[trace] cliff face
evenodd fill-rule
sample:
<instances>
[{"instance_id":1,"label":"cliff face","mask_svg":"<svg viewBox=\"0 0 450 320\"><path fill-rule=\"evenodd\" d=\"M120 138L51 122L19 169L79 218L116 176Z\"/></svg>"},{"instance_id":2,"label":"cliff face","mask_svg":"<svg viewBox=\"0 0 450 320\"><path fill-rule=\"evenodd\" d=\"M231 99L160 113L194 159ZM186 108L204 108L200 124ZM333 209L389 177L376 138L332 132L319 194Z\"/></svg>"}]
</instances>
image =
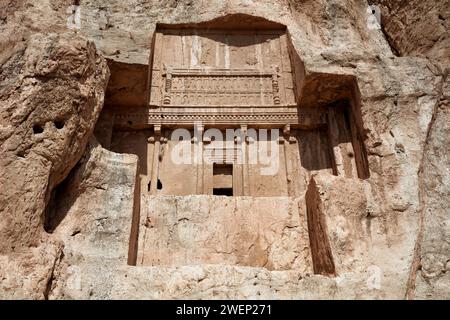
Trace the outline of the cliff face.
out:
<instances>
[{"instance_id":1,"label":"cliff face","mask_svg":"<svg viewBox=\"0 0 450 320\"><path fill-rule=\"evenodd\" d=\"M85 149L103 105L104 93L109 75L106 62L96 51L94 44L78 36L68 36L64 34L34 34L25 42L18 43L4 60L1 72L1 144L2 156L0 168L1 193L0 208L2 219L0 230L2 262L2 289L8 289L12 284L15 288L10 297L19 297L42 298L55 261L62 254L60 244L51 239L44 229L44 215L52 190L64 180L83 155Z\"/></svg>"},{"instance_id":2,"label":"cliff face","mask_svg":"<svg viewBox=\"0 0 450 320\"><path fill-rule=\"evenodd\" d=\"M381 13L383 29L388 41L400 56L420 56L429 58L441 63L444 68L448 68L449 62L448 52L450 48L450 9L447 2L443 1L400 1L378 0L373 0L368 3L378 6Z\"/></svg>"},{"instance_id":3,"label":"cliff face","mask_svg":"<svg viewBox=\"0 0 450 320\"><path fill-rule=\"evenodd\" d=\"M0 143L0 297L6 299L214 298L394 298L450 299L450 199L450 146L448 5L448 1L370 1L381 9L382 29L372 28L367 2L358 0L326 0L137 1L19 1L3 0L0 4ZM106 151L108 112L112 106L128 103L136 108L145 104L147 75L156 24L194 24L218 20L232 28L233 21L253 23L262 19L286 26L300 73L296 83L303 106L330 102L351 90L353 100L358 102L364 132L370 178L357 180L320 173L311 176L306 193L299 199L290 198L233 200L203 196L148 198L140 196L138 156ZM164 245L151 233L155 226L150 216L167 217ZM260 223L244 214L249 210L269 217ZM235 245L249 239L263 247L242 248ZM211 217L211 208L223 208L224 218ZM212 239L197 252L198 239ZM223 238L218 242L211 226L216 226ZM192 265L197 253L205 263ZM233 239L231 249L225 245L227 237ZM181 256L187 247L193 256ZM153 244L159 255L150 255Z\"/></svg>"},{"instance_id":4,"label":"cliff face","mask_svg":"<svg viewBox=\"0 0 450 320\"><path fill-rule=\"evenodd\" d=\"M382 18L383 31L388 41L398 55L426 57L435 64L443 75L442 91L440 101L436 104L433 116L428 126L427 135L423 152L423 157L419 171L419 198L421 202L421 229L416 246L415 264L411 275L407 297L424 299L442 296L440 292L448 292L449 279L447 274L449 249L448 242L448 213L449 204L447 200L449 191L448 184L448 160L449 148L437 141L448 136L448 111L449 83L448 74L450 63L449 59L450 41L450 9L448 2L442 1L425 2L421 1L379 1L375 0L369 2L379 7ZM414 278L414 268L418 269Z\"/></svg>"}]
</instances>

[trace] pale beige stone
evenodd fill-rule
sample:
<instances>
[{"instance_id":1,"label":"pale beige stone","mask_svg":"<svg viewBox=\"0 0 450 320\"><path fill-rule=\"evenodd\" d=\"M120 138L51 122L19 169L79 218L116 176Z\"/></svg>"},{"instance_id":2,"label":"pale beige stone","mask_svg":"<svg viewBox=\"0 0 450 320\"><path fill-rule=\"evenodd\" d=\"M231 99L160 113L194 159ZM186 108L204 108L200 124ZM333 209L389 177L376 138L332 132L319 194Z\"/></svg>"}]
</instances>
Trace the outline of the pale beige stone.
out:
<instances>
[{"instance_id":1,"label":"pale beige stone","mask_svg":"<svg viewBox=\"0 0 450 320\"><path fill-rule=\"evenodd\" d=\"M0 299L57 299L360 299L450 298L449 257L448 98L448 4L444 1L412 1L401 7L391 1L369 1L381 6L384 30L370 29L367 24L368 2L356 0L107 1L81 0L81 29L67 31L69 1L6 1L0 5L0 142L2 153L0 164ZM194 128L191 120L182 117L200 106L210 125L234 125L246 133L254 124L282 129L279 175L260 176L258 168L235 167L231 179L226 168L214 171L213 166L175 166L168 156L174 144L169 135L178 127ZM239 40L226 54L226 38L244 26L252 34L263 29L278 33L271 45ZM185 77L208 79L201 86L219 78L228 94L217 99L215 85L202 89L202 98L183 87ZM172 72L159 71L153 53L161 47L157 39L160 30L172 30L176 39L161 58ZM291 66L277 73L262 67L269 56L272 63ZM213 197L214 188L233 189L234 197ZM203 32L219 26L226 30L206 41ZM262 105L269 109L252 123L245 119L257 115ZM239 82L243 69L247 80L237 87L223 79ZM256 108L244 116L234 114L252 105ZM180 29L192 31L182 45ZM249 91L260 81L262 96ZM112 75L107 89L108 68L101 55L107 58ZM223 112L226 122L210 119ZM208 75L199 65L215 69ZM212 144L206 139L200 143L205 149ZM195 60L179 52L194 52Z\"/></svg>"},{"instance_id":2,"label":"pale beige stone","mask_svg":"<svg viewBox=\"0 0 450 320\"><path fill-rule=\"evenodd\" d=\"M311 272L308 231L306 220L306 210L303 199L274 197L268 198L197 196L178 197L168 196L150 196L141 212L141 221L138 265L163 266L176 266L206 264L221 264L264 267L270 270L281 270L298 269L305 273Z\"/></svg>"}]
</instances>

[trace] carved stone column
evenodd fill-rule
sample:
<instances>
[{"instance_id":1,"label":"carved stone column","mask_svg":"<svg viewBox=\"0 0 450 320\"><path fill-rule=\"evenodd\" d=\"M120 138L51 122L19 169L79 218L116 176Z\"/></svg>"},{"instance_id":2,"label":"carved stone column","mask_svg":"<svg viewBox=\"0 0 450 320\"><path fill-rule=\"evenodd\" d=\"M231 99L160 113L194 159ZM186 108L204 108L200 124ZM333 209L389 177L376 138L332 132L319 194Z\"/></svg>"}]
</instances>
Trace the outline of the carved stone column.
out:
<instances>
[{"instance_id":1,"label":"carved stone column","mask_svg":"<svg viewBox=\"0 0 450 320\"><path fill-rule=\"evenodd\" d=\"M205 194L206 192L204 186L205 185L204 180L204 172L203 149L203 140L204 126L200 124L195 124L194 133L195 131L194 138L194 148L195 152L194 163L197 169L197 183L196 194Z\"/></svg>"},{"instance_id":2,"label":"carved stone column","mask_svg":"<svg viewBox=\"0 0 450 320\"><path fill-rule=\"evenodd\" d=\"M150 137L150 142L154 143L153 154L152 166L151 170L150 191L150 195L156 195L157 193L157 189L159 174L160 155L161 141L161 125L155 125L154 128L154 135L151 139Z\"/></svg>"},{"instance_id":3,"label":"carved stone column","mask_svg":"<svg viewBox=\"0 0 450 320\"><path fill-rule=\"evenodd\" d=\"M241 145L242 169L242 196L248 196L250 195L249 184L249 163L248 159L247 136L248 126L246 125L242 125L241 128L241 138L242 140L240 141Z\"/></svg>"},{"instance_id":4,"label":"carved stone column","mask_svg":"<svg viewBox=\"0 0 450 320\"><path fill-rule=\"evenodd\" d=\"M290 125L288 124L283 127L283 137L281 137L280 142L284 144L284 153L286 172L287 186L288 196L295 196L296 191L295 190L293 173L291 154L290 146L291 142L295 142L295 138L291 136Z\"/></svg>"}]
</instances>

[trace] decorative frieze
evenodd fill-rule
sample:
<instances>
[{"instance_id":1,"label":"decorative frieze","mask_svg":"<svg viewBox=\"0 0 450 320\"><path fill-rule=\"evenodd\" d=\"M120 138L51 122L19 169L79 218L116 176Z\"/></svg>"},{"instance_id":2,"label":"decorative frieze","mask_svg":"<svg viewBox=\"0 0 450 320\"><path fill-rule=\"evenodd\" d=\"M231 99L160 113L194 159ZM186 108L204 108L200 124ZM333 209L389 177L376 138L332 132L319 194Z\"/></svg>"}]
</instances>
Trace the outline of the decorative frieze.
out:
<instances>
[{"instance_id":1,"label":"decorative frieze","mask_svg":"<svg viewBox=\"0 0 450 320\"><path fill-rule=\"evenodd\" d=\"M179 30L168 29L158 31L155 37L154 54L151 70L151 77L149 106L154 109L169 106L215 106L219 107L230 106L238 107L245 106L295 106L296 102L294 97L292 72L290 59L287 48L287 38L284 30L268 30L263 33L256 31L222 30L191 30L187 29Z\"/></svg>"},{"instance_id":2,"label":"decorative frieze","mask_svg":"<svg viewBox=\"0 0 450 320\"><path fill-rule=\"evenodd\" d=\"M292 125L298 127L319 127L327 124L327 118L322 114L326 114L325 109L321 108L308 109L286 108L264 108L258 111L252 111L253 107L239 110L232 108L223 109L220 113L216 112L214 108L173 108L167 107L157 110L151 109L147 112L129 113L116 113L115 120L115 126L136 127L151 127L155 124L168 125L184 125L190 126L197 122L200 122L206 125L229 124L230 125L279 125L281 129L286 124Z\"/></svg>"},{"instance_id":3,"label":"decorative frieze","mask_svg":"<svg viewBox=\"0 0 450 320\"><path fill-rule=\"evenodd\" d=\"M251 105L255 106L262 105L281 105L280 95L278 67L274 67L269 71L246 70L238 69L234 70L224 69L174 69L168 68L163 75L165 86L162 105L186 106L234 106Z\"/></svg>"}]
</instances>

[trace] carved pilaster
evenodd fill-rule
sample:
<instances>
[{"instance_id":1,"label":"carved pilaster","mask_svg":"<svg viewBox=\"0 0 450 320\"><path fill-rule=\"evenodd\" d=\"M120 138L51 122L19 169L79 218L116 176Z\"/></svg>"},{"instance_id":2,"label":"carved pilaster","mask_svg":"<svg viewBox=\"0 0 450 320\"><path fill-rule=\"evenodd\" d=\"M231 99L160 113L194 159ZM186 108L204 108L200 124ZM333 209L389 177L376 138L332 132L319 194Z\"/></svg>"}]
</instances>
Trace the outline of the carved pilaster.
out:
<instances>
[{"instance_id":1,"label":"carved pilaster","mask_svg":"<svg viewBox=\"0 0 450 320\"><path fill-rule=\"evenodd\" d=\"M242 138L240 144L241 142L241 147L242 169L242 195L244 196L248 196L250 195L249 184L249 176L248 151L247 144L248 126L246 125L242 125L241 128L241 134Z\"/></svg>"},{"instance_id":2,"label":"carved pilaster","mask_svg":"<svg viewBox=\"0 0 450 320\"><path fill-rule=\"evenodd\" d=\"M291 151L290 144L295 141L295 138L291 136L291 129L289 124L288 124L283 127L283 131L284 151L285 164L286 172L287 186L288 196L295 196L295 192L293 175L294 174L292 166Z\"/></svg>"},{"instance_id":3,"label":"carved pilaster","mask_svg":"<svg viewBox=\"0 0 450 320\"><path fill-rule=\"evenodd\" d=\"M279 77L279 69L278 67L274 67L274 73L272 76L272 80L273 96L273 100L275 105L280 105L281 101L280 96Z\"/></svg>"},{"instance_id":4,"label":"carved pilaster","mask_svg":"<svg viewBox=\"0 0 450 320\"><path fill-rule=\"evenodd\" d=\"M159 176L159 169L161 158L161 125L154 125L154 135L148 139L148 142L154 144L153 151L152 170L151 168L150 193L152 195L157 195L157 188Z\"/></svg>"},{"instance_id":5,"label":"carved pilaster","mask_svg":"<svg viewBox=\"0 0 450 320\"><path fill-rule=\"evenodd\" d=\"M204 126L200 124L195 124L194 132L195 132L194 142L195 146L194 151L195 149L195 156L194 163L196 164L197 172L197 179L196 187L197 185L196 192L198 194L206 194L204 179L204 170L205 172L203 157L203 142Z\"/></svg>"},{"instance_id":6,"label":"carved pilaster","mask_svg":"<svg viewBox=\"0 0 450 320\"><path fill-rule=\"evenodd\" d=\"M167 69L166 73L165 82L165 91L163 104L166 105L170 105L172 100L171 94L172 90L172 79L173 81L172 71L171 69Z\"/></svg>"}]
</instances>

